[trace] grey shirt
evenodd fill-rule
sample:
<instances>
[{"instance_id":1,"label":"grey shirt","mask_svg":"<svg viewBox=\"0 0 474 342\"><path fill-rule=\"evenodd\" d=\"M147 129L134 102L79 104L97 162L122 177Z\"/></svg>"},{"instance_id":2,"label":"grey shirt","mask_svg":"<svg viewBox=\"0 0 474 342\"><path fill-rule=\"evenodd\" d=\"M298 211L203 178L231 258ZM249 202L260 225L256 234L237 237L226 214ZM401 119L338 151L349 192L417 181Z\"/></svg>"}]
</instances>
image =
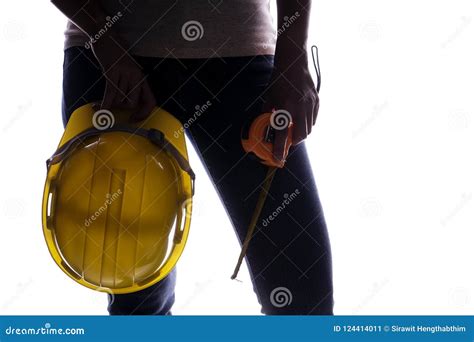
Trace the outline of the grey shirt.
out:
<instances>
[{"instance_id":1,"label":"grey shirt","mask_svg":"<svg viewBox=\"0 0 474 342\"><path fill-rule=\"evenodd\" d=\"M274 54L276 33L270 12L269 0L105 0L99 0L104 10L108 15L108 20L98 32L92 38L98 40L111 26L124 39L130 49L131 54L143 56L178 58L201 58ZM72 23L68 22L66 31L65 48L73 46L88 46L89 38Z\"/></svg>"}]
</instances>

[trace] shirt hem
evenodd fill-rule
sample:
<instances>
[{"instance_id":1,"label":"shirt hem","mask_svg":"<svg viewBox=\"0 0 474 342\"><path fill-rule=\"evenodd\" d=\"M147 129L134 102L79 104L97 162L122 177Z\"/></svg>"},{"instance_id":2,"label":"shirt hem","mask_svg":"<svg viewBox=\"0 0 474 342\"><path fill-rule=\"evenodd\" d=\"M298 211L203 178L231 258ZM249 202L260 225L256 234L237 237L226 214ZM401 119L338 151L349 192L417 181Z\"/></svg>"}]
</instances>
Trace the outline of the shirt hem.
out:
<instances>
[{"instance_id":1,"label":"shirt hem","mask_svg":"<svg viewBox=\"0 0 474 342\"><path fill-rule=\"evenodd\" d=\"M178 59L205 58L237 57L264 55L274 55L275 51L275 44L250 44L246 43L241 45L247 47L238 49L232 48L223 48L219 51L209 48L178 48L156 47L152 49L131 48L131 55L145 57L170 58ZM88 40L81 36L69 36L64 45L64 50L65 50L71 47L83 47L88 48Z\"/></svg>"}]
</instances>

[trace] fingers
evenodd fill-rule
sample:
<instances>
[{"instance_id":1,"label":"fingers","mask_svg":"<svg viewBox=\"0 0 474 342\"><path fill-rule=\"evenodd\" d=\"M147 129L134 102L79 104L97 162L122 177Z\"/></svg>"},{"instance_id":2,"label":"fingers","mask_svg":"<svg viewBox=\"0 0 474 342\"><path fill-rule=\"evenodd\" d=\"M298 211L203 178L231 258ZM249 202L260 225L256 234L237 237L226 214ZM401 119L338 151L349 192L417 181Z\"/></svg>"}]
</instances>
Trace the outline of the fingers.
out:
<instances>
[{"instance_id":1,"label":"fingers","mask_svg":"<svg viewBox=\"0 0 474 342\"><path fill-rule=\"evenodd\" d=\"M129 101L129 97L128 93L132 83L129 80L124 74L120 78L118 86L118 93L116 99L116 105L117 107L126 108L130 106Z\"/></svg>"},{"instance_id":2,"label":"fingers","mask_svg":"<svg viewBox=\"0 0 474 342\"><path fill-rule=\"evenodd\" d=\"M286 158L285 153L285 147L287 142L288 136L288 128L284 128L286 129L279 130L275 130L275 136L273 146L273 157L278 160L282 161Z\"/></svg>"},{"instance_id":3,"label":"fingers","mask_svg":"<svg viewBox=\"0 0 474 342\"><path fill-rule=\"evenodd\" d=\"M301 102L299 102L296 110L298 114L293 116L294 120L294 124L292 144L296 145L300 143L307 138L308 135L311 134L314 125L315 125L317 116L319 109L319 99L317 94L309 96Z\"/></svg>"},{"instance_id":4,"label":"fingers","mask_svg":"<svg viewBox=\"0 0 474 342\"><path fill-rule=\"evenodd\" d=\"M142 85L136 82L130 82L122 89L126 89L126 93L124 94L123 95L122 103L124 107L132 109L137 108L140 96L140 93Z\"/></svg>"},{"instance_id":5,"label":"fingers","mask_svg":"<svg viewBox=\"0 0 474 342\"><path fill-rule=\"evenodd\" d=\"M307 135L311 134L313 125L314 106L314 104L312 105L310 104L307 108L308 111L306 115L306 131Z\"/></svg>"},{"instance_id":6,"label":"fingers","mask_svg":"<svg viewBox=\"0 0 474 342\"><path fill-rule=\"evenodd\" d=\"M112 74L114 75L109 75L105 76L106 78L106 82L104 94L103 99L101 105L101 109L111 109L114 105L116 101L115 99L117 95L119 82L120 79L118 74Z\"/></svg>"},{"instance_id":7,"label":"fingers","mask_svg":"<svg viewBox=\"0 0 474 342\"><path fill-rule=\"evenodd\" d=\"M313 127L315 124L319 108L319 100L317 96L317 95L311 99L311 102L304 108L307 108L308 112L306 116L307 135L311 134Z\"/></svg>"},{"instance_id":8,"label":"fingers","mask_svg":"<svg viewBox=\"0 0 474 342\"><path fill-rule=\"evenodd\" d=\"M308 106L291 106L291 103L287 102L286 104L286 108L291 108L291 112L288 110L280 108L273 112L271 120L271 125L274 129L273 152L273 157L280 161L284 161L287 156L287 152L285 148L287 146L289 137L289 128L291 131L291 144L296 145L306 138L307 134L307 113L303 112ZM292 124L290 128L289 123Z\"/></svg>"},{"instance_id":9,"label":"fingers","mask_svg":"<svg viewBox=\"0 0 474 342\"><path fill-rule=\"evenodd\" d=\"M146 80L140 88L140 94L137 111L132 115L131 120L134 121L139 121L143 120L151 114L156 105L156 101L154 95L151 90Z\"/></svg>"},{"instance_id":10,"label":"fingers","mask_svg":"<svg viewBox=\"0 0 474 342\"><path fill-rule=\"evenodd\" d=\"M307 111L308 110L303 107L298 108L298 110L300 110L299 114L294 116L294 120L292 140L292 144L295 145L299 144L301 142L306 138L308 134L307 125Z\"/></svg>"},{"instance_id":11,"label":"fingers","mask_svg":"<svg viewBox=\"0 0 474 342\"><path fill-rule=\"evenodd\" d=\"M314 105L313 114L313 118L312 125L315 125L316 124L316 120L319 112L319 98L317 98L315 103Z\"/></svg>"},{"instance_id":12,"label":"fingers","mask_svg":"<svg viewBox=\"0 0 474 342\"><path fill-rule=\"evenodd\" d=\"M146 118L152 111L156 105L156 101L147 81L142 74L133 76L113 73L115 74L106 75L106 83L104 95L101 105L101 109L123 108L135 110L131 117L131 121L140 121Z\"/></svg>"}]
</instances>

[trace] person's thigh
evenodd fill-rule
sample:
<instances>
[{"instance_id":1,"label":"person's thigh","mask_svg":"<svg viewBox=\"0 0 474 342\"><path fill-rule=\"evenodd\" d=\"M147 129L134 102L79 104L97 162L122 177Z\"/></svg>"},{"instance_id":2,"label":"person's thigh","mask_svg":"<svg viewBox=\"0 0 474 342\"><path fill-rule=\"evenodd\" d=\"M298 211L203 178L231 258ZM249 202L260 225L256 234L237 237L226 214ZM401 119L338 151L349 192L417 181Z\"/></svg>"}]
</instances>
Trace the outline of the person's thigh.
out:
<instances>
[{"instance_id":1,"label":"person's thigh","mask_svg":"<svg viewBox=\"0 0 474 342\"><path fill-rule=\"evenodd\" d=\"M74 47L66 50L65 54L63 70L63 121L65 125L74 110L85 104L102 100L104 92L105 82L100 67L91 51L81 47ZM176 268L170 274L161 281L154 285L144 290L133 293L122 295L109 296L108 312L112 315L165 315L169 314L175 298L174 292L176 281Z\"/></svg>"},{"instance_id":2,"label":"person's thigh","mask_svg":"<svg viewBox=\"0 0 474 342\"><path fill-rule=\"evenodd\" d=\"M312 171L304 143L291 149L285 168L277 170L255 233L248 249L247 261L255 290L264 314L333 314L333 297L331 252L327 229ZM221 69L210 64L210 68L203 67L193 76L197 80L182 88L182 98L189 100L188 107L210 100L211 106L189 125L189 136L206 168L227 211L241 243L245 237L251 216L268 169L244 152L240 142L242 126L249 120L261 113L262 99L272 68L272 61L261 56L254 58L230 58L216 64L224 65L226 73L219 85L215 86L215 78L208 75Z\"/></svg>"}]
</instances>

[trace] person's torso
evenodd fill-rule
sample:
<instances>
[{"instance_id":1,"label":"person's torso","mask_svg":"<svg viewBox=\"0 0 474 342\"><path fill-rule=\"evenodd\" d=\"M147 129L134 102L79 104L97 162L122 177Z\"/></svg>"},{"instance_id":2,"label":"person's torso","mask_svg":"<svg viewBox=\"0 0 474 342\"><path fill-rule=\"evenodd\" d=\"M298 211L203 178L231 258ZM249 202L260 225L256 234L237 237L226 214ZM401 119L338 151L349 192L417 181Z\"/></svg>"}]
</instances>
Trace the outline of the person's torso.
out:
<instances>
[{"instance_id":1,"label":"person's torso","mask_svg":"<svg viewBox=\"0 0 474 342\"><path fill-rule=\"evenodd\" d=\"M108 16L108 20L103 27L93 38L98 40L104 32L112 27L126 42L132 54L144 56L178 58L202 58L273 54L275 46L275 31L270 12L269 0L179 0L175 1L167 0L100 0L102 7ZM65 33L66 37L65 47L85 45L89 39L73 24L69 22Z\"/></svg>"}]
</instances>

